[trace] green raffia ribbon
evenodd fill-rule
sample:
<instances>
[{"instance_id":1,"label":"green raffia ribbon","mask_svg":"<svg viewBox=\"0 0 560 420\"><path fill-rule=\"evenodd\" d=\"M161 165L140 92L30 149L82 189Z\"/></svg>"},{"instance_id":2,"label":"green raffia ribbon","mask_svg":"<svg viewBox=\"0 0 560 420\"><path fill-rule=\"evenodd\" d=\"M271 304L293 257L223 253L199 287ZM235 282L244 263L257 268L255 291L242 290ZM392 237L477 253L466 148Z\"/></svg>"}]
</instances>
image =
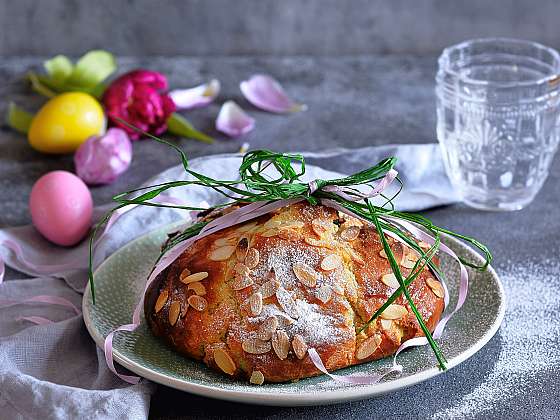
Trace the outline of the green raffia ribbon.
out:
<instances>
[{"instance_id":1,"label":"green raffia ribbon","mask_svg":"<svg viewBox=\"0 0 560 420\"><path fill-rule=\"evenodd\" d=\"M237 203L245 204L249 203L295 199L302 199L314 205L324 202L333 202L360 218L374 225L378 233L392 269L400 286L357 332L363 331L392 303L403 293L435 355L441 369L445 369L446 360L427 327L409 293L408 287L427 266L443 279L443 274L432 260L440 246L442 233L458 238L479 249L484 256L484 264L475 264L460 258L463 264L477 270L485 270L493 258L487 247L473 238L453 232L435 225L426 217L415 214L401 212L394 209L393 200L400 191L391 197L382 196L385 200L384 205L376 206L367 198L356 201L345 198L326 187L332 186L345 188L346 195L361 197L357 187L361 185L373 187L372 183L381 179L394 167L396 161L394 157L383 160L376 165L347 177L330 180L316 180L315 190L311 192L308 183L300 181L305 172L305 160L301 154L285 154L264 150L251 151L245 154L239 169L239 180L218 180L191 170L186 156L179 147L155 136L142 132L142 134L174 149L179 155L185 172L194 179L187 181L173 181L132 190L117 195L112 198L118 205L105 216L101 223L97 225L90 239L90 258L89 277L93 302L95 302L92 262L93 245L97 230L108 221L114 211L129 205L138 205L173 208L205 212L205 208L158 203L153 201L159 195L172 188L196 185L210 188L230 199L229 203L216 207L223 207ZM421 255L406 278L401 272L398 263L388 243L385 232L389 232L398 237ZM435 242L428 250L424 250L404 230L389 222L390 217L415 224L434 237ZM191 225L168 241L157 262L171 249L182 242L198 234L209 221L198 222Z\"/></svg>"}]
</instances>

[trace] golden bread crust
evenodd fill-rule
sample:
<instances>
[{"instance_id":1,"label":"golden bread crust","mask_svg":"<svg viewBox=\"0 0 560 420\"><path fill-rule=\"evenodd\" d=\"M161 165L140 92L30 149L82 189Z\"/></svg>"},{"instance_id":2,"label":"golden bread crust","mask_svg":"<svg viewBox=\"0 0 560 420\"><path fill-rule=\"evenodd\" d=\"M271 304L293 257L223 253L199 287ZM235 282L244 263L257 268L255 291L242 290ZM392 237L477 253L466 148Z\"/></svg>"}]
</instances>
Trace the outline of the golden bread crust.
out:
<instances>
[{"instance_id":1,"label":"golden bread crust","mask_svg":"<svg viewBox=\"0 0 560 420\"><path fill-rule=\"evenodd\" d=\"M382 253L382 246L375 228L325 206L299 203L243 224L217 232L196 242L154 280L145 296L145 313L150 327L155 335L162 337L178 351L219 371L259 383L260 371L266 382L282 382L320 374L306 353L306 348L315 348L329 371L385 357L394 353L403 341L422 334L416 318L402 295L362 333L356 334L359 329L387 299L396 288L389 263ZM429 270L424 270L409 287L410 294L431 331L440 319L444 305L441 285ZM389 237L390 244L404 275L410 271L415 252Z\"/></svg>"}]
</instances>

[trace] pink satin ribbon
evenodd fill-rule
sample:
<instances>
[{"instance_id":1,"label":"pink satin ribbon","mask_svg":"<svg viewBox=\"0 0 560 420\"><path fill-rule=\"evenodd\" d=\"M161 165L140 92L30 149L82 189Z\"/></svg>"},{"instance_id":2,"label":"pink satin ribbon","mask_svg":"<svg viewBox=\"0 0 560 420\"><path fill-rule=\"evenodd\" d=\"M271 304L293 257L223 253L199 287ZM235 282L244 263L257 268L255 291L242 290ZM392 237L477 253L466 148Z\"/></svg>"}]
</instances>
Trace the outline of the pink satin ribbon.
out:
<instances>
[{"instance_id":1,"label":"pink satin ribbon","mask_svg":"<svg viewBox=\"0 0 560 420\"><path fill-rule=\"evenodd\" d=\"M63 297L51 295L38 295L22 299L0 299L0 308L23 304L42 303L52 305L58 305L72 309L76 315L81 315L81 311L70 301ZM16 320L25 320L33 323L37 325L45 325L55 322L44 317L34 316L30 316L28 317L20 317Z\"/></svg>"}]
</instances>

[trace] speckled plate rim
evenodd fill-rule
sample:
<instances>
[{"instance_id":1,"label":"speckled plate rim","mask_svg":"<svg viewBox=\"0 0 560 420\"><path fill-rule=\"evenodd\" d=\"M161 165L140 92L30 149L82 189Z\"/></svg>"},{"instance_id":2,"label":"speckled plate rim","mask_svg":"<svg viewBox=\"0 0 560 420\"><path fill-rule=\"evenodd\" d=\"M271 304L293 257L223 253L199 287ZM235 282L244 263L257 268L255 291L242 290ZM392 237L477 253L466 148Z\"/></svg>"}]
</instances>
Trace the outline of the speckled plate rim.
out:
<instances>
[{"instance_id":1,"label":"speckled plate rim","mask_svg":"<svg viewBox=\"0 0 560 420\"><path fill-rule=\"evenodd\" d=\"M129 358L114 348L113 355L115 361L135 374L157 383L194 394L206 397L236 402L260 405L281 406L297 406L326 405L369 398L396 391L422 382L444 373L436 366L397 380L365 386L351 386L330 390L326 389L319 392L303 392L291 394L262 392L262 388L255 387L255 392L235 391L173 378L144 367ZM496 286L500 301L494 321L477 341L456 356L449 359L447 364L448 370L468 359L480 350L497 332L503 320L505 313L505 290L494 268L489 266L488 271ZM97 346L103 349L105 337L97 330L91 318L89 307L86 303L91 297L91 290L88 283L82 301L82 307L84 322L89 333L94 340ZM176 222L152 230L131 241L116 251L102 262L95 271L94 275L104 268L119 253L152 235L165 231L170 232L185 222ZM474 250L458 240L445 234L441 234L444 240L464 249L475 261L480 262L481 258Z\"/></svg>"}]
</instances>

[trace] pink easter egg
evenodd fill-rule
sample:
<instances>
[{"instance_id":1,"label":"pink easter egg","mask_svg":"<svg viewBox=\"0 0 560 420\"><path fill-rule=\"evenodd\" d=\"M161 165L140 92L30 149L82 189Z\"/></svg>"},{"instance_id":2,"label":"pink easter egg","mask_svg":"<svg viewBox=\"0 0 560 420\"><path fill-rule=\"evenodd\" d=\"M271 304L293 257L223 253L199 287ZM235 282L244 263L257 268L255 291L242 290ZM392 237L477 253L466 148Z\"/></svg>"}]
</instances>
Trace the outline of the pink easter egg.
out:
<instances>
[{"instance_id":1,"label":"pink easter egg","mask_svg":"<svg viewBox=\"0 0 560 420\"><path fill-rule=\"evenodd\" d=\"M33 224L40 233L49 240L59 245L66 246L74 245L81 241L87 233L92 223L93 202L90 191L82 180L72 173L58 170L50 172L39 178L32 188L29 204Z\"/></svg>"}]
</instances>

